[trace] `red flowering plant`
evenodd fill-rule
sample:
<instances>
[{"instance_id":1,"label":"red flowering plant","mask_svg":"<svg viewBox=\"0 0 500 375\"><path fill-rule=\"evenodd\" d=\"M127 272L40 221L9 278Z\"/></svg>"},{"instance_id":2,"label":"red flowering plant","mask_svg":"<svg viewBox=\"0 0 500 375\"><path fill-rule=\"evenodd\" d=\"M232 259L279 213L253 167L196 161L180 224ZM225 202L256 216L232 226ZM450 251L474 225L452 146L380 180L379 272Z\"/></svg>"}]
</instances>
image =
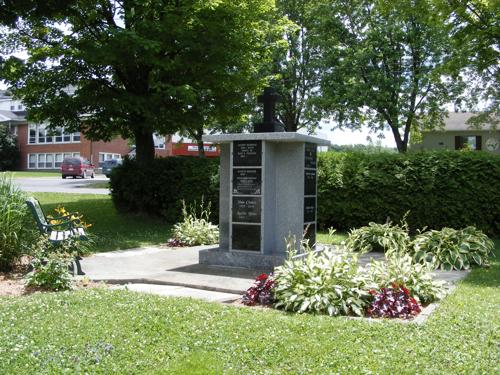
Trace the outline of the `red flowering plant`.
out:
<instances>
[{"instance_id":1,"label":"red flowering plant","mask_svg":"<svg viewBox=\"0 0 500 375\"><path fill-rule=\"evenodd\" d=\"M367 315L371 317L384 318L399 318L408 319L417 315L422 311L416 299L411 296L409 290L402 284L392 283L390 288L383 288L379 291L371 290L370 293L373 297L373 300L367 310Z\"/></svg>"},{"instance_id":2,"label":"red flowering plant","mask_svg":"<svg viewBox=\"0 0 500 375\"><path fill-rule=\"evenodd\" d=\"M254 285L248 289L243 297L243 304L250 306L254 305L259 304L267 306L271 305L274 301L273 289L275 285L273 274L267 274L263 273L255 279Z\"/></svg>"}]
</instances>

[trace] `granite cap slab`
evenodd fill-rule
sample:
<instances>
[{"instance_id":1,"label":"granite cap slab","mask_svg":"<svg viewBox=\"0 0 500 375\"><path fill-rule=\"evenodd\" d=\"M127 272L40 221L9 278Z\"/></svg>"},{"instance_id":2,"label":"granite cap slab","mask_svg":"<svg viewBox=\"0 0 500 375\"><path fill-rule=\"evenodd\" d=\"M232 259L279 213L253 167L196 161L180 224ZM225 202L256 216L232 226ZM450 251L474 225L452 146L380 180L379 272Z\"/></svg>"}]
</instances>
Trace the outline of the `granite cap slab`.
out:
<instances>
[{"instance_id":1,"label":"granite cap slab","mask_svg":"<svg viewBox=\"0 0 500 375\"><path fill-rule=\"evenodd\" d=\"M270 142L300 142L313 143L322 146L329 146L331 143L327 140L312 136L293 132L272 132L268 133L245 133L227 134L205 135L201 138L206 142L221 143L229 143L235 141L253 141L260 140Z\"/></svg>"}]
</instances>

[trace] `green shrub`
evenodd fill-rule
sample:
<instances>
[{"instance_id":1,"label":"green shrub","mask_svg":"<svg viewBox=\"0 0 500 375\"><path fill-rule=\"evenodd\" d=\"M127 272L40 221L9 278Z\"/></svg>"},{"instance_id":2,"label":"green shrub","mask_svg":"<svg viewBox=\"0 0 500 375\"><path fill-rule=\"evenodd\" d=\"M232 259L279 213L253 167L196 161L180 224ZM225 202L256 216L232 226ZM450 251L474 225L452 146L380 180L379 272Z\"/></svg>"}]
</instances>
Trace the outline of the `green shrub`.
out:
<instances>
[{"instance_id":1,"label":"green shrub","mask_svg":"<svg viewBox=\"0 0 500 375\"><path fill-rule=\"evenodd\" d=\"M219 180L218 173L219 159L184 157L170 157L166 158L157 158L152 162L146 165L141 164L134 160L125 160L122 165L114 169L110 179L110 183L113 202L120 209L135 212L142 212L156 216L161 216L171 223L175 223L182 219L182 199L189 205L196 201L201 201L202 197L214 207L218 207L218 200ZM210 219L213 223L218 221L218 210L214 210Z\"/></svg>"},{"instance_id":2,"label":"green shrub","mask_svg":"<svg viewBox=\"0 0 500 375\"><path fill-rule=\"evenodd\" d=\"M11 134L7 126L3 124L0 124L0 171L13 170L17 168L20 157L20 153L19 148L17 144L17 138Z\"/></svg>"},{"instance_id":3,"label":"green shrub","mask_svg":"<svg viewBox=\"0 0 500 375\"><path fill-rule=\"evenodd\" d=\"M19 257L28 253L30 246L37 236L33 226L33 220L25 202L26 196L13 184L11 176L0 172L0 270L9 270L13 264Z\"/></svg>"},{"instance_id":4,"label":"green shrub","mask_svg":"<svg viewBox=\"0 0 500 375\"><path fill-rule=\"evenodd\" d=\"M401 226L393 225L390 221L384 224L379 224L371 222L366 226L351 230L345 243L348 248L352 251L356 251L362 253L366 253L371 251L382 252L390 251L397 252L404 251L409 244L410 240L407 227L405 223Z\"/></svg>"},{"instance_id":5,"label":"green shrub","mask_svg":"<svg viewBox=\"0 0 500 375\"><path fill-rule=\"evenodd\" d=\"M457 230L450 228L444 228L439 231L433 230L422 233L416 236L410 249L413 258L416 262L423 263L427 262L432 264L436 268L440 268L443 270L452 270L469 269L472 264L476 264L481 266L488 265L488 257L493 254L494 244L492 240L481 231L473 227L468 227L462 230Z\"/></svg>"},{"instance_id":6,"label":"green shrub","mask_svg":"<svg viewBox=\"0 0 500 375\"><path fill-rule=\"evenodd\" d=\"M182 210L183 220L180 222L174 225L172 232L172 238L170 242L176 245L190 246L216 244L219 240L219 227L209 222L210 212L210 201L205 209L203 199L198 210L197 210L196 201L188 210L184 201L182 202L183 206Z\"/></svg>"},{"instance_id":7,"label":"green shrub","mask_svg":"<svg viewBox=\"0 0 500 375\"><path fill-rule=\"evenodd\" d=\"M362 316L369 299L369 289L368 280L363 272L358 272L357 254L351 253L335 253L331 250L326 250L320 253L313 252L306 244L305 248L306 254L303 259L292 259L293 251L283 265L276 268L274 272L275 283L274 296L276 301L275 307L300 313L307 312L331 315L353 315Z\"/></svg>"},{"instance_id":8,"label":"green shrub","mask_svg":"<svg viewBox=\"0 0 500 375\"><path fill-rule=\"evenodd\" d=\"M71 289L71 277L68 268L71 263L72 256L68 253L64 251L66 247L54 248L46 236L40 236L38 241L33 245L34 251L34 256L31 262L32 271L27 274L25 278L28 286L32 286L55 291Z\"/></svg>"},{"instance_id":9,"label":"green shrub","mask_svg":"<svg viewBox=\"0 0 500 375\"><path fill-rule=\"evenodd\" d=\"M364 226L371 222L384 223L388 217L394 222L398 222L410 210L407 220L412 233L421 228L440 229L444 227L460 228L472 225L488 234L500 235L500 155L484 152L460 152L448 151L399 154L381 153L339 153L331 152L318 154L318 224L324 228L332 227L343 230Z\"/></svg>"},{"instance_id":10,"label":"green shrub","mask_svg":"<svg viewBox=\"0 0 500 375\"><path fill-rule=\"evenodd\" d=\"M397 254L385 258L384 262L372 260L370 264L369 271L370 278L378 287L378 289L384 288L388 288L395 284L400 285L404 285L410 292L412 296L418 299L420 303L427 304L433 302L442 298L446 292L445 283L441 281L437 281L433 280L430 267L426 264L415 264L412 258L409 254Z\"/></svg>"}]
</instances>

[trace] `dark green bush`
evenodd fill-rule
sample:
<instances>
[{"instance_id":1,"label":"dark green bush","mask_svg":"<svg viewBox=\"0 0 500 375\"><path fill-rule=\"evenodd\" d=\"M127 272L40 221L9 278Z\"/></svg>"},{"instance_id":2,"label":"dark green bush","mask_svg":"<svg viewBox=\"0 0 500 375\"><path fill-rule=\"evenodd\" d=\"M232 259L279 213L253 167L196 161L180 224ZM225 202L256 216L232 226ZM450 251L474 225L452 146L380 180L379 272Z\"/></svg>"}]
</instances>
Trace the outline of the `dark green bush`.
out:
<instances>
[{"instance_id":1,"label":"dark green bush","mask_svg":"<svg viewBox=\"0 0 500 375\"><path fill-rule=\"evenodd\" d=\"M176 157L168 158L157 158L148 165L143 165L134 160L125 160L122 166L113 169L110 180L113 202L120 209L135 212L142 212L163 217L169 222L174 223L179 221L182 217L182 200L188 205L198 202L203 198L206 203L211 202L212 207L217 208L212 210L211 221L218 222L218 200L219 180L218 173L219 159Z\"/></svg>"},{"instance_id":2,"label":"dark green bush","mask_svg":"<svg viewBox=\"0 0 500 375\"><path fill-rule=\"evenodd\" d=\"M13 170L17 168L20 157L20 152L17 143L16 137L10 133L10 132L6 125L0 124L0 171Z\"/></svg>"},{"instance_id":3,"label":"dark green bush","mask_svg":"<svg viewBox=\"0 0 500 375\"><path fill-rule=\"evenodd\" d=\"M354 153L327 153L319 154L318 189L318 224L324 228L331 226L338 229L345 230L366 225L370 222L386 222L388 217L394 222L400 221L406 212L410 210L407 220L412 231L426 227L430 229L440 229L444 227L461 228L471 225L491 235L500 235L500 156L484 152L452 152L434 152L399 154L382 153L378 154Z\"/></svg>"}]
</instances>

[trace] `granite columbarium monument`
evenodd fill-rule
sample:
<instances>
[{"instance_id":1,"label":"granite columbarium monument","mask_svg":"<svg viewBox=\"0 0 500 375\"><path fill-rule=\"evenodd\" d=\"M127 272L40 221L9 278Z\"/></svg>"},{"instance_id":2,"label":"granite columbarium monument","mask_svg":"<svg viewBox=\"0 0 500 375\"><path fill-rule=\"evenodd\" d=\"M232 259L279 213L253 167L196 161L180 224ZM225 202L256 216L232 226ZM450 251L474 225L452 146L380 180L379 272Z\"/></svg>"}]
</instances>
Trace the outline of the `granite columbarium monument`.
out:
<instances>
[{"instance_id":1,"label":"granite columbarium monument","mask_svg":"<svg viewBox=\"0 0 500 375\"><path fill-rule=\"evenodd\" d=\"M254 133L246 134L225 134L204 136L202 141L219 143L221 148L220 167L220 205L219 210L220 248L200 251L199 263L209 265L230 266L261 269L272 268L283 263L286 256L286 245L285 238L291 235L298 239L304 235L311 243L315 243L316 227L317 193L317 145L330 145L330 141L294 132L284 132L282 126L275 119L275 104L280 98L271 88L267 88L259 99L264 106L264 121L254 126Z\"/></svg>"}]
</instances>

